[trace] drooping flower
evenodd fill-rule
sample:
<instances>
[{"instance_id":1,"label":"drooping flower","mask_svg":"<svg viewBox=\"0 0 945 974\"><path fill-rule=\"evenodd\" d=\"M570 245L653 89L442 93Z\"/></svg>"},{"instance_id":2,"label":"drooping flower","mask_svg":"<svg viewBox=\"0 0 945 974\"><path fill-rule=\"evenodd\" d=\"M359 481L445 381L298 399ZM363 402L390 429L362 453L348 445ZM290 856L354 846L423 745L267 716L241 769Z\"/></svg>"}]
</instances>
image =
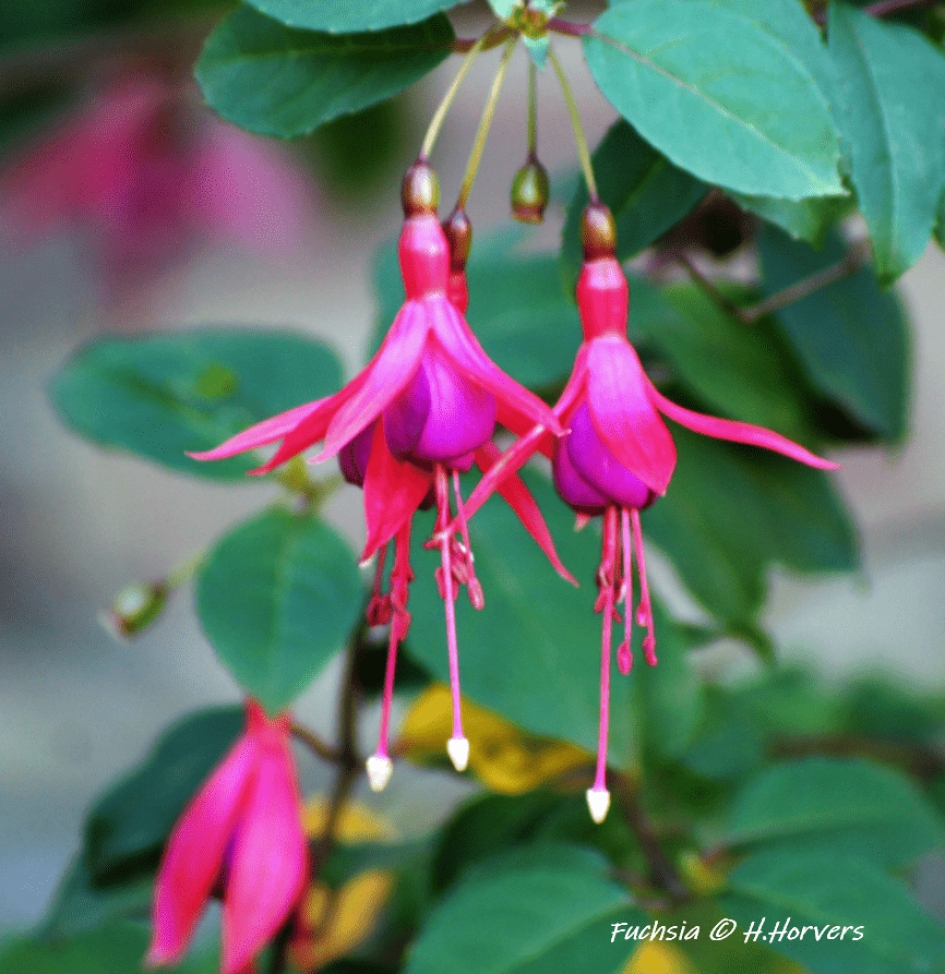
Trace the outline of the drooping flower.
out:
<instances>
[{"instance_id":1,"label":"drooping flower","mask_svg":"<svg viewBox=\"0 0 945 974\"><path fill-rule=\"evenodd\" d=\"M707 416L679 406L662 395L651 382L627 336L630 287L615 254L616 231L609 209L594 203L585 210L583 230L585 258L576 289L584 336L571 376L554 410L567 432L556 440L538 427L524 434L504 455L468 498L465 514L470 517L507 474L519 468L537 449L551 458L556 489L583 522L596 515L603 515L602 557L596 580L599 592L595 610L603 616L599 742L595 782L586 794L592 816L598 823L606 817L610 800L606 782L612 623L619 618L617 606L623 604L624 637L616 653L620 672L629 673L632 664L631 633L633 619L647 630L642 645L648 664L656 665L656 644L639 513L666 493L675 467L677 449L660 413L702 435L771 450L815 468L831 470L839 467L775 432L754 425ZM634 558L640 586L640 600L634 614L632 580Z\"/></svg>"},{"instance_id":2,"label":"drooping flower","mask_svg":"<svg viewBox=\"0 0 945 974\"><path fill-rule=\"evenodd\" d=\"M119 293L165 268L200 239L221 239L281 253L300 244L311 213L310 193L301 170L280 150L200 111L186 90L157 74L126 75L98 90L90 101L12 158L0 177L0 195L10 226L29 242L67 225L80 231L88 242L112 290Z\"/></svg>"},{"instance_id":3,"label":"drooping flower","mask_svg":"<svg viewBox=\"0 0 945 974\"><path fill-rule=\"evenodd\" d=\"M436 580L445 605L455 724L447 749L458 771L467 766L469 746L462 728L454 601L464 585L474 606L481 609L485 599L475 573L459 477L475 463L487 471L500 453L490 442L497 421L511 430L536 427L560 434L562 428L548 406L501 371L483 351L461 313L467 299L464 273L451 269L450 245L436 215L438 192L435 174L425 161L418 161L406 174L403 193L405 220L398 248L407 298L376 355L364 370L334 396L299 407L252 427L210 452L194 455L205 460L220 459L282 440L272 459L255 472L264 473L319 442L324 443L313 463L337 456L347 480L363 487L368 539L362 557L365 561L396 537L390 599L380 595L383 562L379 557L378 578L370 612L381 623L393 618L381 742L368 767L374 787L383 788L391 772L385 737L396 646L409 624L405 597L411 574L408 560L410 521L420 506L434 506L437 512L435 542L442 557ZM567 577L536 505L522 482L511 479L502 493L559 570ZM446 530L453 522L455 502L456 531Z\"/></svg>"},{"instance_id":4,"label":"drooping flower","mask_svg":"<svg viewBox=\"0 0 945 974\"><path fill-rule=\"evenodd\" d=\"M246 730L188 806L171 834L157 877L153 907L153 937L147 963L155 966L176 963L184 955L207 901L215 891L222 891L222 974L242 974L251 969L254 958L292 915L305 886L308 870L307 846L301 820L302 808L289 741L289 718L285 715L270 719L257 702L248 701Z\"/></svg>"}]
</instances>

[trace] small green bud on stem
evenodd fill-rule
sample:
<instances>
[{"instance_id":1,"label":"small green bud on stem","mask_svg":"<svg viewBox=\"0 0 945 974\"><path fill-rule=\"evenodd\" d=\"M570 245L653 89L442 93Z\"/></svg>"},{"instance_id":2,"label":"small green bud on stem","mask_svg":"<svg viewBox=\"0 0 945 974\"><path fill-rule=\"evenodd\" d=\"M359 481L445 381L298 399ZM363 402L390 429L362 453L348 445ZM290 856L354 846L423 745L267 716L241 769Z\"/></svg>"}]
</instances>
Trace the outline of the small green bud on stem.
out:
<instances>
[{"instance_id":1,"label":"small green bud on stem","mask_svg":"<svg viewBox=\"0 0 945 974\"><path fill-rule=\"evenodd\" d=\"M100 620L107 630L117 638L123 640L138 634L153 623L163 611L166 603L168 590L164 582L135 583L118 594L109 610L102 612Z\"/></svg>"},{"instance_id":2,"label":"small green bud on stem","mask_svg":"<svg viewBox=\"0 0 945 974\"><path fill-rule=\"evenodd\" d=\"M548 174L545 168L535 156L531 155L526 163L516 174L512 183L511 200L513 218L523 223L538 224L543 222L544 213L549 201L550 185Z\"/></svg>"}]
</instances>

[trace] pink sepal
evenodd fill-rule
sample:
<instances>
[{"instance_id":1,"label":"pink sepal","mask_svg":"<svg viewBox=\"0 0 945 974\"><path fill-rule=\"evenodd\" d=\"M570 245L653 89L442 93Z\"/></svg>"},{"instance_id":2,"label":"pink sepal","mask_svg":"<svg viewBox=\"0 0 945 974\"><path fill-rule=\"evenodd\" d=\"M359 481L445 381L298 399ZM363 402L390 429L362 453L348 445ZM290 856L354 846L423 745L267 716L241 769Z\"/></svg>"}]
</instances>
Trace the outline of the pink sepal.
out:
<instances>
[{"instance_id":1,"label":"pink sepal","mask_svg":"<svg viewBox=\"0 0 945 974\"><path fill-rule=\"evenodd\" d=\"M222 974L239 974L275 935L291 914L302 893L308 870L307 846L301 823L301 803L286 731L273 724L260 737L256 773L246 796L243 818L235 838L223 912Z\"/></svg>"},{"instance_id":2,"label":"pink sepal","mask_svg":"<svg viewBox=\"0 0 945 974\"><path fill-rule=\"evenodd\" d=\"M156 880L153 910L153 938L148 957L149 965L171 964L182 957L199 920L204 906L220 876L228 846L238 821L243 816L247 793L253 779L258 753L257 741L249 736L242 736L194 798L173 830Z\"/></svg>"},{"instance_id":3,"label":"pink sepal","mask_svg":"<svg viewBox=\"0 0 945 974\"><path fill-rule=\"evenodd\" d=\"M383 545L387 543L408 522L433 486L433 475L408 462L398 461L388 450L381 420L375 429L363 485L367 538L361 561L366 561Z\"/></svg>"},{"instance_id":4,"label":"pink sepal","mask_svg":"<svg viewBox=\"0 0 945 974\"><path fill-rule=\"evenodd\" d=\"M825 470L839 470L841 465L819 457L785 437L770 430L755 425L712 417L689 410L672 402L661 394L650 384L648 393L654 405L664 414L681 425L695 432L715 438L758 447L778 453L814 468Z\"/></svg>"},{"instance_id":5,"label":"pink sepal","mask_svg":"<svg viewBox=\"0 0 945 974\"><path fill-rule=\"evenodd\" d=\"M656 493L665 494L676 464L676 449L670 434L649 397L651 386L635 351L624 337L608 334L591 342L588 354L587 400L594 426L607 447L619 462Z\"/></svg>"}]
</instances>

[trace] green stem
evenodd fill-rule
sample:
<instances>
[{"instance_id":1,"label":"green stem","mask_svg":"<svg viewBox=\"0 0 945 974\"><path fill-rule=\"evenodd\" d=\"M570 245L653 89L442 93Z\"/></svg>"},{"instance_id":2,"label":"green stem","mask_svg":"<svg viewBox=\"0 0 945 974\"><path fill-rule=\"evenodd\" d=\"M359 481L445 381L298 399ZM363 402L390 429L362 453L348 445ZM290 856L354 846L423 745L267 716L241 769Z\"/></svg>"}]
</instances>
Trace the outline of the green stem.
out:
<instances>
[{"instance_id":1,"label":"green stem","mask_svg":"<svg viewBox=\"0 0 945 974\"><path fill-rule=\"evenodd\" d=\"M432 118L423 141L419 155L419 159L428 159L432 151L447 114L462 84L476 59L483 50L492 32L488 31L475 42L466 55L462 64Z\"/></svg>"},{"instance_id":2,"label":"green stem","mask_svg":"<svg viewBox=\"0 0 945 974\"><path fill-rule=\"evenodd\" d=\"M202 566L207 554L206 550L201 550L171 569L164 580L164 586L168 591L178 588L193 578Z\"/></svg>"},{"instance_id":3,"label":"green stem","mask_svg":"<svg viewBox=\"0 0 945 974\"><path fill-rule=\"evenodd\" d=\"M518 38L515 34L507 42L482 115L459 193L456 206L458 210L464 209L476 177L490 128L493 121L499 97Z\"/></svg>"},{"instance_id":4,"label":"green stem","mask_svg":"<svg viewBox=\"0 0 945 974\"><path fill-rule=\"evenodd\" d=\"M548 57L559 79L572 123L578 153L581 165L587 185L590 201L594 203L600 201L586 137L584 132L576 102L572 90L561 65L553 49L549 49Z\"/></svg>"},{"instance_id":5,"label":"green stem","mask_svg":"<svg viewBox=\"0 0 945 974\"><path fill-rule=\"evenodd\" d=\"M534 61L529 60L528 107L527 131L528 143L528 155L530 159L535 157L537 153L537 70Z\"/></svg>"}]
</instances>

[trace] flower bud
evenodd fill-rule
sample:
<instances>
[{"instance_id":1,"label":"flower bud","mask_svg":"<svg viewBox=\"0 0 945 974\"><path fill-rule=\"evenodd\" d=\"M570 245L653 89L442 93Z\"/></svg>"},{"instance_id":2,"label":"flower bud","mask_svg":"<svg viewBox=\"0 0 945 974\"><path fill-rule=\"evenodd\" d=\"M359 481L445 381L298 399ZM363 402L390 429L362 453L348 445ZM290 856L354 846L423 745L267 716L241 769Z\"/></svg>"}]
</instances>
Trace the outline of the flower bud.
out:
<instances>
[{"instance_id":1,"label":"flower bud","mask_svg":"<svg viewBox=\"0 0 945 974\"><path fill-rule=\"evenodd\" d=\"M550 186L547 170L535 156L531 156L527 162L516 174L512 183L511 200L513 218L523 223L539 224L543 222L544 211L548 205Z\"/></svg>"},{"instance_id":2,"label":"flower bud","mask_svg":"<svg viewBox=\"0 0 945 974\"><path fill-rule=\"evenodd\" d=\"M167 594L167 586L161 582L133 584L118 594L109 610L101 614L100 618L103 624L116 638L126 639L141 632L157 619L165 607Z\"/></svg>"},{"instance_id":3,"label":"flower bud","mask_svg":"<svg viewBox=\"0 0 945 974\"><path fill-rule=\"evenodd\" d=\"M586 207L582 216L581 235L585 260L590 261L605 257L615 257L617 237L615 222L609 207L599 202L593 202Z\"/></svg>"},{"instance_id":4,"label":"flower bud","mask_svg":"<svg viewBox=\"0 0 945 974\"><path fill-rule=\"evenodd\" d=\"M464 271L470 254L472 241L472 226L465 209L457 207L443 223L443 229L449 243L450 255L450 267L452 272L457 273Z\"/></svg>"},{"instance_id":5,"label":"flower bud","mask_svg":"<svg viewBox=\"0 0 945 974\"><path fill-rule=\"evenodd\" d=\"M402 204L405 216L410 217L436 213L439 203L439 184L435 171L425 159L418 159L406 172L402 186Z\"/></svg>"}]
</instances>

